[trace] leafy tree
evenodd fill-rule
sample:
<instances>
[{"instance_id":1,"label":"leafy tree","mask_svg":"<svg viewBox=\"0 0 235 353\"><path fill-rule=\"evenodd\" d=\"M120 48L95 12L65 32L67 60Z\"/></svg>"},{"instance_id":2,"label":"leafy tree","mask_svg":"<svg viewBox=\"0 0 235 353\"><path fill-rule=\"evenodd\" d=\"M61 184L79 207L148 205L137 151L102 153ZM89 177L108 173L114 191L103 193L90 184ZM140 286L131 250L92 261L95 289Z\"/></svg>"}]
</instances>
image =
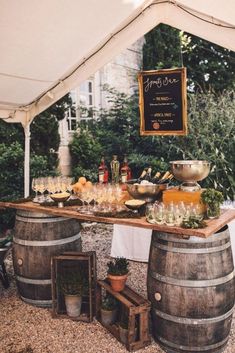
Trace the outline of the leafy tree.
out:
<instances>
[{"instance_id":1,"label":"leafy tree","mask_svg":"<svg viewBox=\"0 0 235 353\"><path fill-rule=\"evenodd\" d=\"M84 128L80 130L80 133L75 134L72 141L70 145L70 149L71 153L73 170L72 169L72 174L76 179L81 176L84 176L94 181L99 163L99 157L102 153L102 149L98 141L94 139L93 133L88 130Z\"/></svg>"},{"instance_id":2,"label":"leafy tree","mask_svg":"<svg viewBox=\"0 0 235 353\"><path fill-rule=\"evenodd\" d=\"M31 125L31 153L30 157L31 171L31 177L44 176L56 173L57 164L58 160L56 151L58 150L60 140L58 130L58 120L64 118L64 112L71 103L69 96L66 96L40 115L34 119ZM24 132L21 124L9 124L0 119L0 181L0 196L1 200L12 200L23 196L24 178L24 172L23 168L24 158ZM0 211L0 231L5 227L13 226L14 218L14 211L10 210L8 211Z\"/></svg>"},{"instance_id":3,"label":"leafy tree","mask_svg":"<svg viewBox=\"0 0 235 353\"><path fill-rule=\"evenodd\" d=\"M143 47L143 66L144 70L151 70L165 68L169 68L181 66L181 41L180 34L179 30L164 24L160 24L145 35L145 43Z\"/></svg>"},{"instance_id":4,"label":"leafy tree","mask_svg":"<svg viewBox=\"0 0 235 353\"><path fill-rule=\"evenodd\" d=\"M197 90L205 92L209 90L216 92L221 92L225 89L234 89L235 85L235 53L229 50L190 34L182 32L164 24L161 24L145 35L145 44L143 48L143 66L145 70L150 70L164 68L172 68L178 66L183 66L187 67L188 87L192 93Z\"/></svg>"},{"instance_id":5,"label":"leafy tree","mask_svg":"<svg viewBox=\"0 0 235 353\"><path fill-rule=\"evenodd\" d=\"M223 90L234 89L235 87L235 53L229 50L195 36L189 34L185 34L182 43L183 58L184 64L187 68L188 78L188 86L194 90L198 89L204 92L211 90L215 92L222 92Z\"/></svg>"},{"instance_id":6,"label":"leafy tree","mask_svg":"<svg viewBox=\"0 0 235 353\"><path fill-rule=\"evenodd\" d=\"M67 95L61 99L54 104L45 111L38 115L33 121L31 125L31 151L33 155L45 157L46 155L47 163L47 169L46 174L55 173L58 163L58 157L57 153L59 146L60 142L60 138L58 130L58 120L62 120L64 117L66 109L71 106L72 102L70 97L71 96ZM38 176L42 176L42 173L39 173Z\"/></svg>"},{"instance_id":7,"label":"leafy tree","mask_svg":"<svg viewBox=\"0 0 235 353\"><path fill-rule=\"evenodd\" d=\"M88 173L97 181L97 173L98 161L103 153L106 157L106 161L110 161L113 154L118 154L120 162L124 154L128 155L129 163L136 178L145 166L151 166L156 171L163 171L169 168L169 161L180 159L200 159L209 160L212 166L210 174L202 184L207 187L215 187L222 191L226 198L234 199L235 183L233 173L235 166L235 158L234 154L235 144L235 117L233 93L225 92L219 96L211 92L206 94L196 93L188 95L188 116L189 134L185 136L139 136L139 119L137 94L132 97L117 94L117 104L121 109L115 109L115 92L113 91L114 108L106 112L101 112L97 121L84 123L80 126L81 134L75 136L71 146L78 146L77 150L71 147L73 161L83 169L85 175L85 169L89 168ZM92 160L87 150L90 143L92 143Z\"/></svg>"}]
</instances>

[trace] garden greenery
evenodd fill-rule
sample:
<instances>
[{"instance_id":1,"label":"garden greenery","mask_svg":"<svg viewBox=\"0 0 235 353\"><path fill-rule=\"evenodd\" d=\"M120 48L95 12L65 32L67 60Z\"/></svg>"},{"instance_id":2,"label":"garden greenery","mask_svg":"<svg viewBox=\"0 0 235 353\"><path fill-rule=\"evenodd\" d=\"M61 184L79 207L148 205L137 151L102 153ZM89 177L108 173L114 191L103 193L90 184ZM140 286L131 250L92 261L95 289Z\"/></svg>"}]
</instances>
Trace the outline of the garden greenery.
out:
<instances>
[{"instance_id":1,"label":"garden greenery","mask_svg":"<svg viewBox=\"0 0 235 353\"><path fill-rule=\"evenodd\" d=\"M216 94L212 92L204 93L194 93L188 95L188 136L139 136L139 120L138 97L137 93L130 97L111 89L110 94L110 100L113 104L110 110L97 112L97 119L89 122L82 122L79 126L80 133L75 135L70 145L72 157L73 176L77 177L83 174L97 182L97 169L102 155L104 154L108 167L113 154L117 154L121 163L124 155L128 155L129 164L135 178L139 175L144 167L151 166L154 171L166 171L169 167L169 161L175 160L188 159L206 160L211 162L211 170L209 176L200 184L204 187L211 187L220 190L226 199L234 199L235 183L234 177L235 161L235 124L234 91L225 91L221 94Z\"/></svg>"}]
</instances>

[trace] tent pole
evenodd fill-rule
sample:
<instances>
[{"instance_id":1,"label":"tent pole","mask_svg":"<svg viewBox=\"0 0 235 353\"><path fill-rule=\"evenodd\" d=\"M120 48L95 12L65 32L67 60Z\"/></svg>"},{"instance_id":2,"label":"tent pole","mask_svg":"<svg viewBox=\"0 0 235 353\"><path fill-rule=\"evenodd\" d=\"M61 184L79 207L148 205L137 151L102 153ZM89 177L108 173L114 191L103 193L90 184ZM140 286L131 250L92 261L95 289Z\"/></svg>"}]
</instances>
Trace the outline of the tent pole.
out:
<instances>
[{"instance_id":1,"label":"tent pole","mask_svg":"<svg viewBox=\"0 0 235 353\"><path fill-rule=\"evenodd\" d=\"M29 183L30 185L30 123L29 123L24 126L25 142L24 164L24 196L25 198L29 196L30 187Z\"/></svg>"}]
</instances>

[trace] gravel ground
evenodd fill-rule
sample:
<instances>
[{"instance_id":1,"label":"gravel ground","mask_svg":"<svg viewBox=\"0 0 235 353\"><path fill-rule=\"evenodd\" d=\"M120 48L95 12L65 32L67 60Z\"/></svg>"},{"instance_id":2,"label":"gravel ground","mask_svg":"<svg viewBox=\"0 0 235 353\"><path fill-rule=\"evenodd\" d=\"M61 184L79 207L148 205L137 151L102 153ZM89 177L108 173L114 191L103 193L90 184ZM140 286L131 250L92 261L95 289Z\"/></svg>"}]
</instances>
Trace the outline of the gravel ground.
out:
<instances>
[{"instance_id":1,"label":"gravel ground","mask_svg":"<svg viewBox=\"0 0 235 353\"><path fill-rule=\"evenodd\" d=\"M36 307L26 304L18 298L12 266L11 253L5 261L7 267L7 271L10 277L11 284L9 289L4 290L0 282L0 353L89 353L93 352L100 353L121 353L126 352L125 347L120 343L95 320L90 324L79 322L75 322L68 319L52 319L50 310ZM106 264L108 260L111 246L112 226L101 224L87 224L82 232L83 248L84 251L95 250L97 254L97 278L104 278L106 273ZM146 297L146 285L147 265L142 263L131 262L131 275L128 280L128 284L134 289L142 295ZM235 316L233 320L232 330L229 342L224 353L235 353ZM151 345L138 351L140 353L163 353L160 347L152 340Z\"/></svg>"}]
</instances>

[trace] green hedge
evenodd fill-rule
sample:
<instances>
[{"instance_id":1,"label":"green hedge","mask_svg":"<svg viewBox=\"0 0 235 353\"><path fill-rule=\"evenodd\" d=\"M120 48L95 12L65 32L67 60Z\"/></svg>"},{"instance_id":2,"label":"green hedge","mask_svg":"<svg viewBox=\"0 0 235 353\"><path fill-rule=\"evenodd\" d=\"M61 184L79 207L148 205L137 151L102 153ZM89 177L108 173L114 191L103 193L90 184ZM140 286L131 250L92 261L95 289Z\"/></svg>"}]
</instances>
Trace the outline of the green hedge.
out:
<instances>
[{"instance_id":1,"label":"green hedge","mask_svg":"<svg viewBox=\"0 0 235 353\"><path fill-rule=\"evenodd\" d=\"M203 182L201 186L214 187L223 192L225 199L234 199L235 183L234 179L235 159L235 125L234 92L225 92L219 95L209 92L205 94L196 93L188 95L188 124L189 132L187 136L139 136L139 119L138 98L137 94L131 97L112 91L110 98L113 104L111 110L98 112L98 120L80 124L80 134L75 135L70 146L73 164L73 173L75 177L83 174L97 181L97 170L102 154L106 157L107 165L111 161L112 155L117 154L121 162L125 153L128 155L129 163L133 171L134 176L138 176L141 170L145 167L151 166L155 170L163 171L169 168L169 161L180 159L192 159L207 160L211 162L211 173Z\"/></svg>"}]
</instances>

